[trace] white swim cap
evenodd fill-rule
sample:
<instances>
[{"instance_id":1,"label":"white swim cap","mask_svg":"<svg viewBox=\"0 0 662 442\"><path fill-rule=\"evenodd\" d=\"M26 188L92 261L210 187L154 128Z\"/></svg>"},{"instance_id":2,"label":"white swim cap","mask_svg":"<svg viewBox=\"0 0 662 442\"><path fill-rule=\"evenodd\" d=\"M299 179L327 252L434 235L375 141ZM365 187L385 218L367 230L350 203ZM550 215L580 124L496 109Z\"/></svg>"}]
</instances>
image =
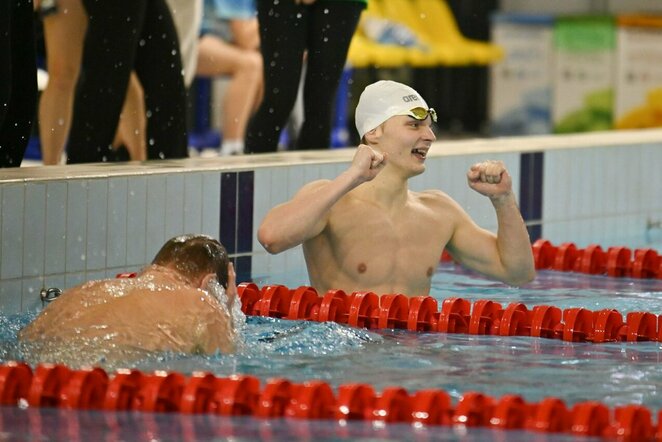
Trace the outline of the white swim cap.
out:
<instances>
[{"instance_id":1,"label":"white swim cap","mask_svg":"<svg viewBox=\"0 0 662 442\"><path fill-rule=\"evenodd\" d=\"M421 120L420 116L412 114L412 109L421 108L428 110L427 104L417 91L406 85L394 81L386 80L381 80L367 86L361 94L355 113L355 122L357 130L361 138L369 131L375 128L393 116L402 115L408 115ZM433 118L436 122L436 113Z\"/></svg>"}]
</instances>

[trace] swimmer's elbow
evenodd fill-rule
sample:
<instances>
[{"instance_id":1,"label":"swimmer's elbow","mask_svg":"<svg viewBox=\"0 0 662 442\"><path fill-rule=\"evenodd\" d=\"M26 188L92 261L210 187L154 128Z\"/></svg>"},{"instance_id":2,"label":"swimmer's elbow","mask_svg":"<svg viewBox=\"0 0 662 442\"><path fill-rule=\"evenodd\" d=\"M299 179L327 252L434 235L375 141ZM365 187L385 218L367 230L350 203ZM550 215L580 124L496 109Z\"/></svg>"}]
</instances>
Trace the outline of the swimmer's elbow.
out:
<instances>
[{"instance_id":1,"label":"swimmer's elbow","mask_svg":"<svg viewBox=\"0 0 662 442\"><path fill-rule=\"evenodd\" d=\"M267 252L271 254L277 254L287 249L279 239L278 235L271 229L263 224L258 230L257 235L258 240Z\"/></svg>"},{"instance_id":2,"label":"swimmer's elbow","mask_svg":"<svg viewBox=\"0 0 662 442\"><path fill-rule=\"evenodd\" d=\"M521 287L533 281L536 275L535 269L531 269L520 274L514 275L503 281L507 284L514 287Z\"/></svg>"}]
</instances>

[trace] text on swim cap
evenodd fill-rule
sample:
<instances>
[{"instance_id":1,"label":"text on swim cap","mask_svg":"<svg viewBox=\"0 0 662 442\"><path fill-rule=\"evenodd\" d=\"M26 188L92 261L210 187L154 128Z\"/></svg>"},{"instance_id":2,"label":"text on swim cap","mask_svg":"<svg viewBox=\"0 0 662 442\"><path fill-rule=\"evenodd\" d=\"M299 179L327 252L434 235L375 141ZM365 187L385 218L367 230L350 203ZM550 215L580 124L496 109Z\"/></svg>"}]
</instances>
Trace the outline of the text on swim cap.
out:
<instances>
[{"instance_id":1,"label":"text on swim cap","mask_svg":"<svg viewBox=\"0 0 662 442\"><path fill-rule=\"evenodd\" d=\"M402 98L404 102L418 101L418 97L415 95L405 95L407 96L403 96Z\"/></svg>"}]
</instances>

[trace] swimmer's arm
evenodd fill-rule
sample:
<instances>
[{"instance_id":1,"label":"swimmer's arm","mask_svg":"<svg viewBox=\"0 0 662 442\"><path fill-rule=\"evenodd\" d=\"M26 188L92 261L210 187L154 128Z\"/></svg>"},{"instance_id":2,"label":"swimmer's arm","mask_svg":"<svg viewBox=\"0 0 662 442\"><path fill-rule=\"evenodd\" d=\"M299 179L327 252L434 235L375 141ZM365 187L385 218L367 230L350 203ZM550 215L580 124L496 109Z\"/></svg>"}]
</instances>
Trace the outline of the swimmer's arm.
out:
<instances>
[{"instance_id":1,"label":"swimmer's arm","mask_svg":"<svg viewBox=\"0 0 662 442\"><path fill-rule=\"evenodd\" d=\"M348 174L342 174L333 180L319 180L306 185L289 201L273 208L267 213L258 230L258 240L269 253L276 254L296 246L320 234L327 225L329 211L337 201L356 185Z\"/></svg>"},{"instance_id":2,"label":"swimmer's arm","mask_svg":"<svg viewBox=\"0 0 662 442\"><path fill-rule=\"evenodd\" d=\"M453 257L464 266L513 286L520 286L529 282L535 277L535 269L529 236L512 192L491 199L497 215L498 227L497 235L477 226L464 210L455 203L455 210L458 216L454 232L446 248Z\"/></svg>"},{"instance_id":3,"label":"swimmer's arm","mask_svg":"<svg viewBox=\"0 0 662 442\"><path fill-rule=\"evenodd\" d=\"M366 145L360 145L357 149L351 165L348 169L333 180L318 180L306 185L289 201L275 207L269 211L258 229L258 240L269 253L276 254L296 246L319 235L327 225L331 208L346 194L363 183L372 180L379 174L386 164L386 155L378 152Z\"/></svg>"},{"instance_id":4,"label":"swimmer's arm","mask_svg":"<svg viewBox=\"0 0 662 442\"><path fill-rule=\"evenodd\" d=\"M212 355L220 352L226 354L234 352L236 348L236 337L231 324L231 319L221 310L217 308L207 310L207 315L198 315L198 321L202 321L206 324L203 333L199 334L193 343L191 353Z\"/></svg>"}]
</instances>

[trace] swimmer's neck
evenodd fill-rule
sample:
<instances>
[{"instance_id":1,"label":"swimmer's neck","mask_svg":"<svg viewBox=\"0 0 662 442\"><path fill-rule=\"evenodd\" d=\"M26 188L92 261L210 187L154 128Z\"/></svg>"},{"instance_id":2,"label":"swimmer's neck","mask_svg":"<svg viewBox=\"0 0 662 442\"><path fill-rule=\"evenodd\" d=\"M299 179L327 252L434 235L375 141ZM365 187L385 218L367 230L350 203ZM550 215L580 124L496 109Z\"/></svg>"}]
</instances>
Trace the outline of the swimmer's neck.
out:
<instances>
[{"instance_id":1,"label":"swimmer's neck","mask_svg":"<svg viewBox=\"0 0 662 442\"><path fill-rule=\"evenodd\" d=\"M358 197L375 203L380 206L385 207L403 206L407 202L409 195L408 180L397 176L389 175L381 176L387 171L385 170L371 181L365 183L354 190L354 194Z\"/></svg>"},{"instance_id":2,"label":"swimmer's neck","mask_svg":"<svg viewBox=\"0 0 662 442\"><path fill-rule=\"evenodd\" d=\"M138 277L152 277L160 280L167 281L188 286L194 287L195 285L175 269L170 267L156 264L151 264L142 270Z\"/></svg>"}]
</instances>

